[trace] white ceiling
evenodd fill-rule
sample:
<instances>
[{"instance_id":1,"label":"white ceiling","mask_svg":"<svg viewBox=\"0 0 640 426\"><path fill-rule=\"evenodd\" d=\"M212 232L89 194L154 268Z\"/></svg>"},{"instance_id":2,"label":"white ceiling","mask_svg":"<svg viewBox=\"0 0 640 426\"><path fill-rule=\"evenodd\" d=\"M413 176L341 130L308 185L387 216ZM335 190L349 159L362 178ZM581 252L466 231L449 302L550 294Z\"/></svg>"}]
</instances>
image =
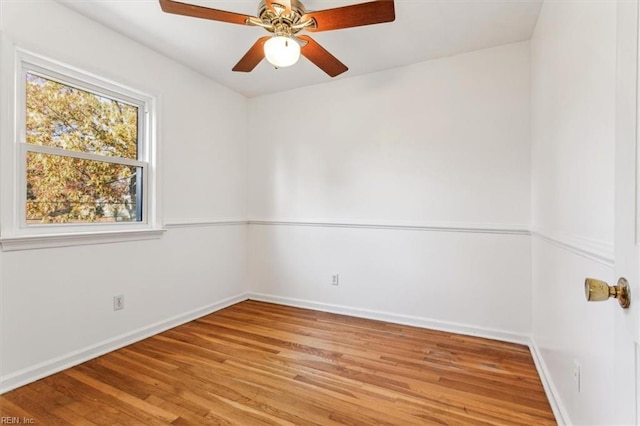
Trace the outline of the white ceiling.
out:
<instances>
[{"instance_id":1,"label":"white ceiling","mask_svg":"<svg viewBox=\"0 0 640 426\"><path fill-rule=\"evenodd\" d=\"M431 59L530 39L543 0L395 0L396 18L395 22L341 30L308 34L349 67L348 71L335 79L340 79L420 62ZM249 97L326 82L332 79L303 57L295 66L276 70L264 60L250 73L231 72L231 68L235 65L257 38L267 34L264 29L163 13L157 0L58 0L66 6L127 36ZM189 3L256 16L259 0L180 0ZM307 10L318 10L358 3L365 0L303 0Z\"/></svg>"}]
</instances>

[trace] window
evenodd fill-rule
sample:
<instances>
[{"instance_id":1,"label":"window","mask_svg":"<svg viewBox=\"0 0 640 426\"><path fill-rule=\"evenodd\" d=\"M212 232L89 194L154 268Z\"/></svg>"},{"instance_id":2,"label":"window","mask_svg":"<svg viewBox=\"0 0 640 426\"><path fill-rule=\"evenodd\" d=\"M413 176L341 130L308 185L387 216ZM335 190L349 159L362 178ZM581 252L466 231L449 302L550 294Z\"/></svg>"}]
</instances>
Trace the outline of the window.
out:
<instances>
[{"instance_id":1,"label":"window","mask_svg":"<svg viewBox=\"0 0 640 426\"><path fill-rule=\"evenodd\" d=\"M155 182L154 98L137 91L77 69L16 49L14 90L15 98L13 148L13 197L2 197L3 201L12 198L14 207L10 213L3 212L2 234L0 240L5 250L16 239L40 236L63 236L67 243L73 235L82 235L83 243L91 242L91 236L100 239L99 234L107 233L110 241L116 234L130 240L158 236L158 218ZM55 238L46 238L47 246L68 245L55 243ZM155 235L145 235L143 231L155 230Z\"/></svg>"},{"instance_id":2,"label":"window","mask_svg":"<svg viewBox=\"0 0 640 426\"><path fill-rule=\"evenodd\" d=\"M26 224L136 222L143 222L145 213L143 206L144 174L148 163L139 159L139 126L144 123L143 106L129 103L53 80L40 74L28 70L25 74L25 137L26 161L25 214Z\"/></svg>"}]
</instances>

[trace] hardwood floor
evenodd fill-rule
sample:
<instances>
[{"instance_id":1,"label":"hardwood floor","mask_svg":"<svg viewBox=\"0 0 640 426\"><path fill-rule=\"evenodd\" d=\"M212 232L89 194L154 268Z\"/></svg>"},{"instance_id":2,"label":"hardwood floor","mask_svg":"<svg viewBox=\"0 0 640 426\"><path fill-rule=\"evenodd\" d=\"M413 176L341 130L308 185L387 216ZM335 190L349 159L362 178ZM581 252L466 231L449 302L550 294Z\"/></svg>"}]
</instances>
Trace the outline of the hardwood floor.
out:
<instances>
[{"instance_id":1,"label":"hardwood floor","mask_svg":"<svg viewBox=\"0 0 640 426\"><path fill-rule=\"evenodd\" d=\"M519 345L375 321L251 301L246 301L10 392L0 396L1 416L34 419L35 424L111 425L294 424L400 425L455 424L547 425L555 421L527 347Z\"/></svg>"}]
</instances>

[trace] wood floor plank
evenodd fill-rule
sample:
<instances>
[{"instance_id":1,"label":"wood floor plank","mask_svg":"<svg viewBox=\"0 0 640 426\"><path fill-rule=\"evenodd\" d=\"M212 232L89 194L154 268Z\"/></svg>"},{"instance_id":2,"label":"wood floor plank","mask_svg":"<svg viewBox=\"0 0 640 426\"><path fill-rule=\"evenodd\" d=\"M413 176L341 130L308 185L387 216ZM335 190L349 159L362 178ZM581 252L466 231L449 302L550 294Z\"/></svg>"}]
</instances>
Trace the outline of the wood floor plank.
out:
<instances>
[{"instance_id":1,"label":"wood floor plank","mask_svg":"<svg viewBox=\"0 0 640 426\"><path fill-rule=\"evenodd\" d=\"M31 417L39 424L106 425L205 425L438 425L554 425L555 421L528 348L522 345L248 300L219 311L0 396L0 416Z\"/></svg>"}]
</instances>

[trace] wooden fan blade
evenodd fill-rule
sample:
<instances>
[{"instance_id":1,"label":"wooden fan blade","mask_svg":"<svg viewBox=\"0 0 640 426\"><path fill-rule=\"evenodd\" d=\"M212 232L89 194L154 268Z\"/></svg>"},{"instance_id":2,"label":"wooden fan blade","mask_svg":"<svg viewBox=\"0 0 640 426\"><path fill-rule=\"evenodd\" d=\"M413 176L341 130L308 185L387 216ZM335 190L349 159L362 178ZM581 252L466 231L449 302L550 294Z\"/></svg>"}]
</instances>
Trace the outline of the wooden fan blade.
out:
<instances>
[{"instance_id":1,"label":"wooden fan blade","mask_svg":"<svg viewBox=\"0 0 640 426\"><path fill-rule=\"evenodd\" d=\"M301 19L302 22L312 19L316 21L316 27L306 27L308 31L315 32L333 30L375 24L395 21L395 13L394 0L377 0L364 3L312 12L303 15Z\"/></svg>"},{"instance_id":2,"label":"wooden fan blade","mask_svg":"<svg viewBox=\"0 0 640 426\"><path fill-rule=\"evenodd\" d=\"M231 12L209 8L195 5L182 3L171 0L159 0L162 10L167 13L193 17L237 24L246 25L247 21L251 16L239 14Z\"/></svg>"},{"instance_id":3,"label":"wooden fan blade","mask_svg":"<svg viewBox=\"0 0 640 426\"><path fill-rule=\"evenodd\" d=\"M273 4L278 4L284 7L285 9L285 13L287 14L291 12L291 1L289 0L266 0L266 4L269 9L274 10Z\"/></svg>"},{"instance_id":4,"label":"wooden fan blade","mask_svg":"<svg viewBox=\"0 0 640 426\"><path fill-rule=\"evenodd\" d=\"M264 44L271 36L266 36L258 39L254 44L241 59L233 68L232 71L246 72L250 72L261 62L264 57Z\"/></svg>"},{"instance_id":5,"label":"wooden fan blade","mask_svg":"<svg viewBox=\"0 0 640 426\"><path fill-rule=\"evenodd\" d=\"M307 42L307 45L301 47L301 54L304 56L330 76L334 77L345 72L349 69L341 62L309 36L303 35L297 37Z\"/></svg>"}]
</instances>

